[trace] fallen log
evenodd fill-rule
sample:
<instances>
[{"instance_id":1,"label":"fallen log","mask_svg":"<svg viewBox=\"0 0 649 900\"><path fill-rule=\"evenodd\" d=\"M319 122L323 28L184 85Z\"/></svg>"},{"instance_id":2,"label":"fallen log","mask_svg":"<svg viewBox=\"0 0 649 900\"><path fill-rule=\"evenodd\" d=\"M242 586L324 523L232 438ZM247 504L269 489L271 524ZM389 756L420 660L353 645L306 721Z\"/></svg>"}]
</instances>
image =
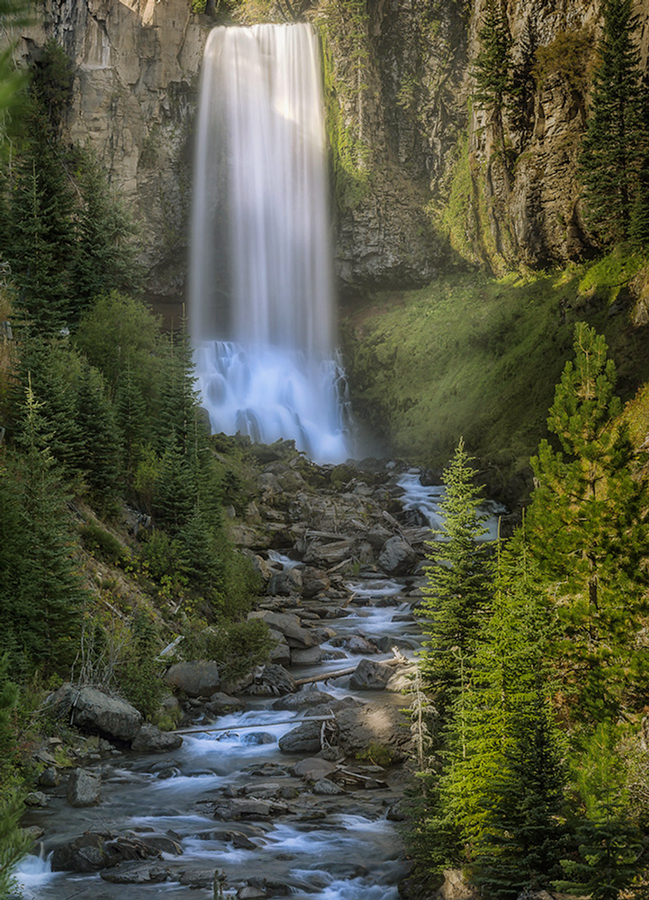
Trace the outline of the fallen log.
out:
<instances>
[{"instance_id":1,"label":"fallen log","mask_svg":"<svg viewBox=\"0 0 649 900\"><path fill-rule=\"evenodd\" d=\"M358 664L353 667L321 674L302 679L298 679L294 682L296 686L300 686L313 683L326 681L347 675L353 674L356 670ZM396 658L377 662L378 664L386 666L396 666L404 663L404 658Z\"/></svg>"},{"instance_id":2,"label":"fallen log","mask_svg":"<svg viewBox=\"0 0 649 900\"><path fill-rule=\"evenodd\" d=\"M211 733L216 732L221 733L234 732L246 729L259 729L273 727L277 725L292 724L299 725L305 722L330 721L335 718L333 714L323 715L324 716L307 717L296 719L285 720L269 723L259 723L235 725L227 727L220 727L214 728L210 726L196 727L185 729L178 729L169 733L180 734L178 735L197 733Z\"/></svg>"}]
</instances>

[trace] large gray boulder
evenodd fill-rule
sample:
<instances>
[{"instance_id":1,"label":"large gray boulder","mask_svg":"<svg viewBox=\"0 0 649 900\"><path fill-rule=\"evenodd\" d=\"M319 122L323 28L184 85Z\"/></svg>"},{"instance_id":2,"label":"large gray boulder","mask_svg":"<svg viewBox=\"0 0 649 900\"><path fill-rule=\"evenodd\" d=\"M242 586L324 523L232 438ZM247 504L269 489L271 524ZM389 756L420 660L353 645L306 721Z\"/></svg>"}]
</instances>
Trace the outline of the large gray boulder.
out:
<instances>
[{"instance_id":1,"label":"large gray boulder","mask_svg":"<svg viewBox=\"0 0 649 900\"><path fill-rule=\"evenodd\" d=\"M183 738L178 734L160 731L155 725L149 724L143 724L131 744L132 750L147 753L153 753L166 752L178 749L183 744Z\"/></svg>"},{"instance_id":2,"label":"large gray boulder","mask_svg":"<svg viewBox=\"0 0 649 900\"><path fill-rule=\"evenodd\" d=\"M350 679L350 688L353 690L383 690L392 676L394 675L394 670L387 666L365 658L362 658Z\"/></svg>"},{"instance_id":3,"label":"large gray boulder","mask_svg":"<svg viewBox=\"0 0 649 900\"><path fill-rule=\"evenodd\" d=\"M66 791L67 800L70 806L77 808L88 807L98 804L100 800L101 782L101 777L98 771L79 768L73 771L69 778Z\"/></svg>"},{"instance_id":4,"label":"large gray boulder","mask_svg":"<svg viewBox=\"0 0 649 900\"><path fill-rule=\"evenodd\" d=\"M321 751L321 738L322 722L304 722L281 737L278 742L280 750L289 753L315 753Z\"/></svg>"},{"instance_id":5,"label":"large gray boulder","mask_svg":"<svg viewBox=\"0 0 649 900\"><path fill-rule=\"evenodd\" d=\"M51 860L52 871L70 871L86 873L93 872L130 860L141 860L149 858L161 858L160 850L143 839L131 836L127 837L110 833L87 832L67 843L60 845L54 849Z\"/></svg>"},{"instance_id":6,"label":"large gray boulder","mask_svg":"<svg viewBox=\"0 0 649 900\"><path fill-rule=\"evenodd\" d=\"M221 681L218 668L215 662L207 660L192 660L174 664L166 671L165 680L169 686L182 691L189 697L195 698L204 697L209 697L220 689Z\"/></svg>"},{"instance_id":7,"label":"large gray boulder","mask_svg":"<svg viewBox=\"0 0 649 900\"><path fill-rule=\"evenodd\" d=\"M265 622L273 630L283 635L290 648L304 649L314 646L317 642L311 631L302 627L300 618L296 615L289 613L278 613L267 610L260 610L250 613L249 619L258 618Z\"/></svg>"},{"instance_id":8,"label":"large gray boulder","mask_svg":"<svg viewBox=\"0 0 649 900\"><path fill-rule=\"evenodd\" d=\"M140 729L143 719L138 710L124 699L110 695L94 687L88 686L78 688L66 682L50 697L49 704L56 716L69 717L70 723L80 729L122 741L131 741Z\"/></svg>"},{"instance_id":9,"label":"large gray boulder","mask_svg":"<svg viewBox=\"0 0 649 900\"><path fill-rule=\"evenodd\" d=\"M396 576L407 575L413 570L417 563L419 558L417 554L410 544L403 537L395 536L386 541L380 554L378 560L378 564L385 573L391 576Z\"/></svg>"}]
</instances>

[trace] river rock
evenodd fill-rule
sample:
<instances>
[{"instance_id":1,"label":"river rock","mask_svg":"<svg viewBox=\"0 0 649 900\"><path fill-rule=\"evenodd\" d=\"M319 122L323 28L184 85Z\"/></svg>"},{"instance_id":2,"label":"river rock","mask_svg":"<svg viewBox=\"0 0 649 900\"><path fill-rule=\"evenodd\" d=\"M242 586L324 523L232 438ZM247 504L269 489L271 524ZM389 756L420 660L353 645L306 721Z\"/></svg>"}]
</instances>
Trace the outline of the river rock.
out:
<instances>
[{"instance_id":1,"label":"river rock","mask_svg":"<svg viewBox=\"0 0 649 900\"><path fill-rule=\"evenodd\" d=\"M73 771L69 778L66 791L67 800L70 806L79 808L92 806L98 804L100 800L101 782L101 778L100 773L96 770L89 770L80 768Z\"/></svg>"},{"instance_id":2,"label":"river rock","mask_svg":"<svg viewBox=\"0 0 649 900\"><path fill-rule=\"evenodd\" d=\"M311 753L321 751L321 722L304 722L282 736L278 742L280 750L289 753Z\"/></svg>"},{"instance_id":3,"label":"river rock","mask_svg":"<svg viewBox=\"0 0 649 900\"><path fill-rule=\"evenodd\" d=\"M406 540L399 536L395 536L386 541L380 554L378 560L378 564L385 573L391 576L400 576L409 574L414 568L419 559L418 555Z\"/></svg>"},{"instance_id":4,"label":"river rock","mask_svg":"<svg viewBox=\"0 0 649 900\"><path fill-rule=\"evenodd\" d=\"M290 655L291 665L298 666L302 665L307 666L316 665L324 659L326 653L318 646L305 649L292 649Z\"/></svg>"},{"instance_id":5,"label":"river rock","mask_svg":"<svg viewBox=\"0 0 649 900\"><path fill-rule=\"evenodd\" d=\"M305 687L293 694L281 698L275 701L272 705L272 709L277 710L288 710L293 711L302 710L332 702L336 699L330 694L315 687Z\"/></svg>"},{"instance_id":6,"label":"river rock","mask_svg":"<svg viewBox=\"0 0 649 900\"><path fill-rule=\"evenodd\" d=\"M160 731L155 725L149 724L144 724L140 729L133 741L131 746L133 750L146 753L152 753L165 752L177 749L182 745L183 741L182 737L178 734Z\"/></svg>"},{"instance_id":7,"label":"river rock","mask_svg":"<svg viewBox=\"0 0 649 900\"><path fill-rule=\"evenodd\" d=\"M269 631L270 637L276 642L270 653L269 661L285 666L290 665L291 659L291 650L283 634L271 628Z\"/></svg>"},{"instance_id":8,"label":"river rock","mask_svg":"<svg viewBox=\"0 0 649 900\"><path fill-rule=\"evenodd\" d=\"M286 804L275 801L252 798L235 798L229 799L225 798L216 802L214 809L214 818L224 821L235 821L249 819L255 820L260 819L266 819L289 812Z\"/></svg>"},{"instance_id":9,"label":"river rock","mask_svg":"<svg viewBox=\"0 0 649 900\"><path fill-rule=\"evenodd\" d=\"M367 753L371 745L383 747L388 751L392 762L403 761L410 751L411 739L409 725L403 712L393 704L374 704L358 708L347 708L336 712L336 723L338 731L338 744L347 756L358 757Z\"/></svg>"},{"instance_id":10,"label":"river rock","mask_svg":"<svg viewBox=\"0 0 649 900\"><path fill-rule=\"evenodd\" d=\"M305 599L312 599L327 592L331 586L330 578L324 570L306 565L302 570L302 594Z\"/></svg>"},{"instance_id":11,"label":"river rock","mask_svg":"<svg viewBox=\"0 0 649 900\"><path fill-rule=\"evenodd\" d=\"M272 629L281 633L291 648L304 649L315 645L316 641L311 631L303 627L299 617L291 613L280 613L267 610L257 610L249 614L248 619L260 618Z\"/></svg>"},{"instance_id":12,"label":"river rock","mask_svg":"<svg viewBox=\"0 0 649 900\"><path fill-rule=\"evenodd\" d=\"M336 768L336 764L328 760L323 759L319 757L312 757L301 760L293 767L293 774L307 781L317 782L331 774Z\"/></svg>"},{"instance_id":13,"label":"river rock","mask_svg":"<svg viewBox=\"0 0 649 900\"><path fill-rule=\"evenodd\" d=\"M323 795L336 795L345 793L344 790L333 782L326 778L322 778L314 783L312 790L314 794Z\"/></svg>"},{"instance_id":14,"label":"river rock","mask_svg":"<svg viewBox=\"0 0 649 900\"><path fill-rule=\"evenodd\" d=\"M135 864L120 865L117 869L111 869L101 872L101 878L107 882L121 884L156 884L166 882L171 876L171 871L165 866L158 864L145 864L139 863Z\"/></svg>"},{"instance_id":15,"label":"river rock","mask_svg":"<svg viewBox=\"0 0 649 900\"><path fill-rule=\"evenodd\" d=\"M55 766L49 766L39 775L38 784L43 787L56 787L59 783L59 773Z\"/></svg>"},{"instance_id":16,"label":"river rock","mask_svg":"<svg viewBox=\"0 0 649 900\"><path fill-rule=\"evenodd\" d=\"M218 691L210 696L209 702L205 705L205 709L212 714L216 716L226 715L233 712L237 712L244 709L245 705L242 701L223 692Z\"/></svg>"},{"instance_id":17,"label":"river rock","mask_svg":"<svg viewBox=\"0 0 649 900\"><path fill-rule=\"evenodd\" d=\"M219 689L221 681L218 668L215 662L207 660L195 660L177 663L171 666L165 675L165 680L168 685L184 692L188 697L197 698L210 696Z\"/></svg>"},{"instance_id":18,"label":"river rock","mask_svg":"<svg viewBox=\"0 0 649 900\"><path fill-rule=\"evenodd\" d=\"M69 716L71 724L83 730L102 734L107 737L124 741L132 741L142 724L142 716L136 708L122 698L111 696L96 688L89 686L77 688L68 683L61 686L47 702L56 716Z\"/></svg>"},{"instance_id":19,"label":"river rock","mask_svg":"<svg viewBox=\"0 0 649 900\"><path fill-rule=\"evenodd\" d=\"M52 871L70 871L87 873L114 866L126 860L140 860L160 856L160 852L156 849L148 846L137 838L120 836L109 833L86 832L70 842L59 846L54 849L51 859Z\"/></svg>"},{"instance_id":20,"label":"river rock","mask_svg":"<svg viewBox=\"0 0 649 900\"><path fill-rule=\"evenodd\" d=\"M267 592L270 595L276 595L287 596L293 593L300 593L302 589L302 574L298 568L288 568L279 573L274 574L271 578L268 585Z\"/></svg>"},{"instance_id":21,"label":"river rock","mask_svg":"<svg viewBox=\"0 0 649 900\"><path fill-rule=\"evenodd\" d=\"M350 688L353 690L380 690L384 689L394 673L390 668L374 661L363 658L358 664L357 668L350 678Z\"/></svg>"},{"instance_id":22,"label":"river rock","mask_svg":"<svg viewBox=\"0 0 649 900\"><path fill-rule=\"evenodd\" d=\"M296 688L295 680L283 666L271 663L259 668L255 673L253 681L245 689L246 693L262 696L277 696L294 692Z\"/></svg>"},{"instance_id":23,"label":"river rock","mask_svg":"<svg viewBox=\"0 0 649 900\"><path fill-rule=\"evenodd\" d=\"M357 542L355 538L344 538L344 539L326 542L321 540L313 540L309 545L303 558L304 562L308 564L313 564L328 569L340 564L352 558L355 554L355 548Z\"/></svg>"}]
</instances>

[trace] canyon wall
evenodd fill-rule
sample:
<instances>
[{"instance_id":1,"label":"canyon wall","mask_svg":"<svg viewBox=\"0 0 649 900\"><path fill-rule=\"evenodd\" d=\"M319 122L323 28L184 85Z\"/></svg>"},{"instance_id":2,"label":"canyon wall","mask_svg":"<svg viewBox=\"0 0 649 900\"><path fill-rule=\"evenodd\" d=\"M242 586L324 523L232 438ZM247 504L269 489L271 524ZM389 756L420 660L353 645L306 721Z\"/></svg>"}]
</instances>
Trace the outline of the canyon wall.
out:
<instances>
[{"instance_id":1,"label":"canyon wall","mask_svg":"<svg viewBox=\"0 0 649 900\"><path fill-rule=\"evenodd\" d=\"M520 261L535 267L579 257L591 247L582 217L574 163L587 116L587 96L599 24L598 0L511 0L505 5L524 91L516 109L504 115L505 158L496 145L496 130L488 115L471 105L471 66L480 48L478 34L486 0L428 0L318 0L303 12L323 34L328 126L332 148L337 271L341 287L351 292L380 287L403 287L428 282L440 268L459 263L485 264L497 273ZM48 37L58 40L75 65L74 101L67 117L68 138L93 146L108 169L113 187L129 204L140 222L150 298L182 300L186 278L187 220L191 189L192 132L202 51L208 30L220 19L192 13L188 0L46 0L40 25L23 31L17 52L26 60L35 59ZM258 14L250 1L244 7L232 2L226 21L269 18L267 5ZM649 11L640 0L638 41L646 64L649 41Z\"/></svg>"}]
</instances>

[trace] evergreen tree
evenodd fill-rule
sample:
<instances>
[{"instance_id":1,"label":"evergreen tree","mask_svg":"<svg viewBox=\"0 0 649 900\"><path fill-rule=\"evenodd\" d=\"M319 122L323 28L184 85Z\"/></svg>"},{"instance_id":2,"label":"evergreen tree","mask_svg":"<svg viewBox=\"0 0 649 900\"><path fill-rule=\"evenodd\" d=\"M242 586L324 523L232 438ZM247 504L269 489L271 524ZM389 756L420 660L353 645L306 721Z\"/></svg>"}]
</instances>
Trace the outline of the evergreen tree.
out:
<instances>
[{"instance_id":1,"label":"evergreen tree","mask_svg":"<svg viewBox=\"0 0 649 900\"><path fill-rule=\"evenodd\" d=\"M57 671L71 662L76 652L80 604L85 595L80 583L72 553L74 545L66 515L66 498L59 475L47 446L46 427L32 389L28 386L24 430L20 437L21 453L13 454L0 474L0 501L8 515L0 520L0 545L10 548L0 554L3 569L0 580L0 635L3 646L11 655L12 672L29 675L38 669L45 674Z\"/></svg>"},{"instance_id":2,"label":"evergreen tree","mask_svg":"<svg viewBox=\"0 0 649 900\"><path fill-rule=\"evenodd\" d=\"M73 200L68 181L61 167L42 115L36 109L30 117L30 136L23 144L17 156L12 179L9 231L5 235L2 248L11 267L12 275L18 288L17 309L24 321L39 335L55 334L66 325L68 318L68 270L72 252L72 216Z\"/></svg>"},{"instance_id":3,"label":"evergreen tree","mask_svg":"<svg viewBox=\"0 0 649 900\"><path fill-rule=\"evenodd\" d=\"M638 186L638 171L648 149L649 127L643 114L639 53L633 36L639 21L633 13L633 0L605 0L603 7L603 31L599 46L600 63L595 73L590 114L579 160L579 171L583 186L588 220L598 237L606 244L624 241L629 237L633 206Z\"/></svg>"},{"instance_id":4,"label":"evergreen tree","mask_svg":"<svg viewBox=\"0 0 649 900\"><path fill-rule=\"evenodd\" d=\"M489 602L490 590L490 570L485 543L475 543L487 530L484 526L485 516L480 514L481 490L474 485L475 471L460 439L452 461L442 474L446 492L443 502L444 530L436 532L439 539L428 543L427 585L424 591L422 628L426 636L421 663L423 677L433 691L435 701L441 715L462 689L465 678L464 669L474 650L476 637Z\"/></svg>"},{"instance_id":5,"label":"evergreen tree","mask_svg":"<svg viewBox=\"0 0 649 900\"><path fill-rule=\"evenodd\" d=\"M552 615L524 538L519 532L500 556L495 583L492 615L484 627L471 669L471 680L463 703L451 726L456 740L449 742L452 753L442 780L442 794L447 813L457 824L473 882L497 900L517 897L522 891L547 887L557 860L562 834L556 819L562 803L565 780L557 735L548 706L547 651L552 625Z\"/></svg>"},{"instance_id":6,"label":"evergreen tree","mask_svg":"<svg viewBox=\"0 0 649 900\"><path fill-rule=\"evenodd\" d=\"M76 424L84 439L83 447L80 456L80 464L91 499L106 511L111 509L118 495L118 481L120 473L119 445L114 410L105 393L103 381L100 373L85 362L82 366L81 376L77 389L76 416Z\"/></svg>"},{"instance_id":7,"label":"evergreen tree","mask_svg":"<svg viewBox=\"0 0 649 900\"><path fill-rule=\"evenodd\" d=\"M643 562L649 551L646 522L647 492L645 481L633 477L633 450L625 423L620 419L621 403L614 393L616 377L614 363L607 359L606 341L583 322L575 328L575 361L566 364L548 420L548 427L558 438L563 451L554 450L547 440L541 443L538 456L532 459L536 483L528 518L528 533L558 613L562 629L554 653L573 714L597 721L618 711L622 702L631 706L638 701L647 664L635 638L646 606L647 572Z\"/></svg>"},{"instance_id":8,"label":"evergreen tree","mask_svg":"<svg viewBox=\"0 0 649 900\"><path fill-rule=\"evenodd\" d=\"M473 95L475 102L491 114L493 126L500 145L506 172L507 166L503 114L507 107L511 104L515 94L520 91L522 85L514 83L514 69L512 55L512 41L507 18L500 0L487 0L482 23L478 33L481 48L476 58L472 74L475 84Z\"/></svg>"},{"instance_id":9,"label":"evergreen tree","mask_svg":"<svg viewBox=\"0 0 649 900\"><path fill-rule=\"evenodd\" d=\"M133 239L136 233L134 224L126 209L117 198L111 196L105 173L96 158L89 152L75 148L73 162L76 182L81 194L81 201L75 216L75 254L70 273L72 303L70 312L71 320L76 323L81 312L90 306L94 299L113 290L132 292L140 286L141 272L136 260L137 249Z\"/></svg>"}]
</instances>

